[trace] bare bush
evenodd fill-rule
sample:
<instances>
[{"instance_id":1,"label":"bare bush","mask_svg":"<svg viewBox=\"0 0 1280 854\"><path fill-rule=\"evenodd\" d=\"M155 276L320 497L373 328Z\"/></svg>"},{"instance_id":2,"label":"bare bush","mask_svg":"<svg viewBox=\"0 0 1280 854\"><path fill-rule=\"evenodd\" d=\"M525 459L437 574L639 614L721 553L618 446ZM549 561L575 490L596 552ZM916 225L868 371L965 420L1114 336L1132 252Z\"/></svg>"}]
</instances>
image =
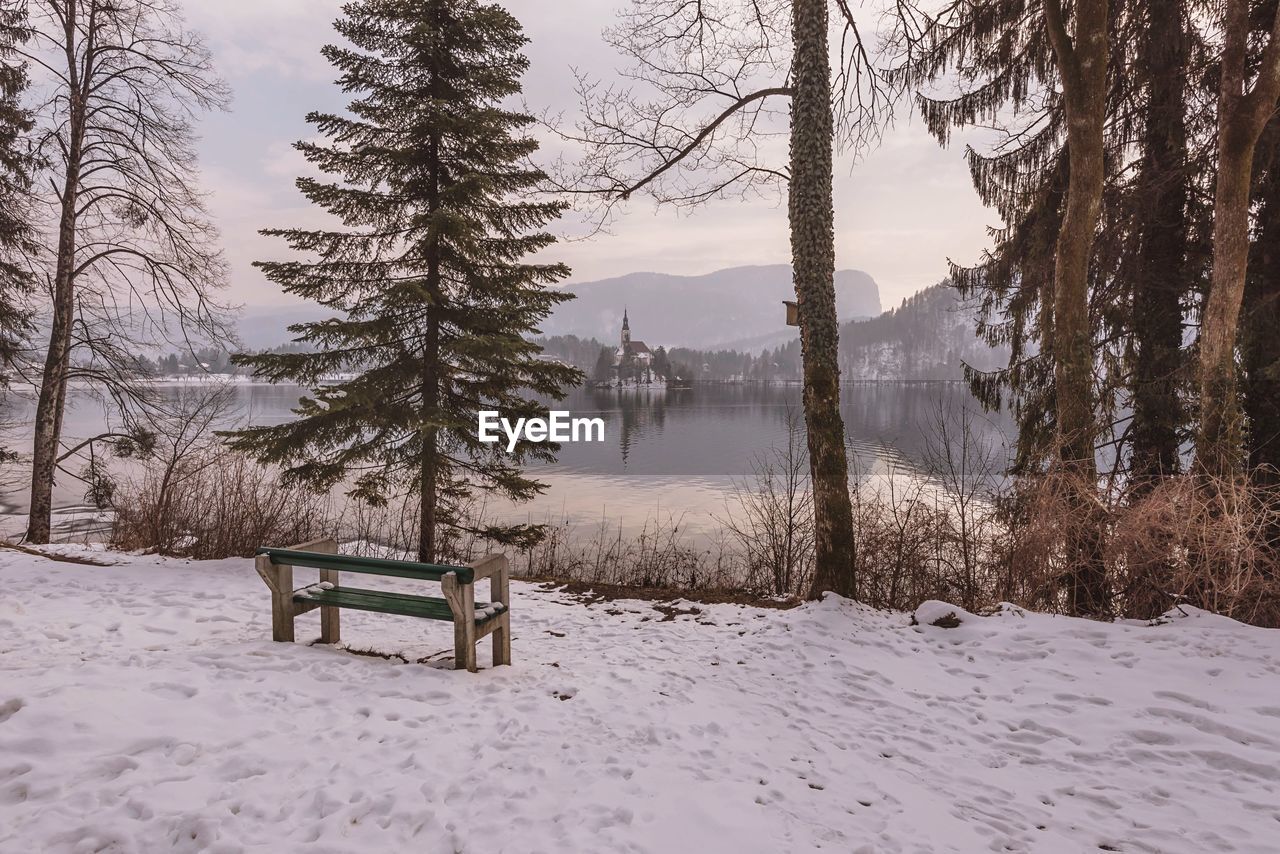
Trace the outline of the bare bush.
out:
<instances>
[{"instance_id":1,"label":"bare bush","mask_svg":"<svg viewBox=\"0 0 1280 854\"><path fill-rule=\"evenodd\" d=\"M398 559L413 559L416 555L419 541L420 517L419 498L415 492L396 496L384 504L376 505L355 498L345 505L340 516L340 529L347 548L359 554ZM437 561L448 564L468 563L494 551L504 551L506 547L487 539L482 532L497 520L491 518L486 501L474 495L457 497L457 517L451 525L438 527L436 533Z\"/></svg>"},{"instance_id":2,"label":"bare bush","mask_svg":"<svg viewBox=\"0 0 1280 854\"><path fill-rule=\"evenodd\" d=\"M1126 599L1124 611L1130 616L1154 618L1176 604L1185 603L1257 625L1280 627L1280 490L1242 482L1221 481L1206 488L1200 477L1169 478L1117 514L1108 550L1109 570Z\"/></svg>"},{"instance_id":3,"label":"bare bush","mask_svg":"<svg viewBox=\"0 0 1280 854\"><path fill-rule=\"evenodd\" d=\"M185 455L175 463L147 461L140 476L124 483L117 491L111 543L114 548L209 559L252 555L258 545L299 543L333 533L335 526L328 499L295 486L283 486L277 473L240 454L212 446Z\"/></svg>"},{"instance_id":4,"label":"bare bush","mask_svg":"<svg viewBox=\"0 0 1280 854\"><path fill-rule=\"evenodd\" d=\"M646 518L638 533L628 534L621 524L603 520L582 535L577 526L567 522L550 526L548 535L539 545L520 554L516 563L516 574L531 577L562 579L623 586L693 590L741 590L749 587L739 565L719 540L700 547L683 528L683 519L661 514Z\"/></svg>"},{"instance_id":5,"label":"bare bush","mask_svg":"<svg viewBox=\"0 0 1280 854\"><path fill-rule=\"evenodd\" d=\"M735 482L725 518L719 520L740 560L744 583L750 590L777 595L798 595L808 590L813 571L815 548L814 512L808 474L809 466L802 424L796 413L787 412L787 444L756 459L754 475L749 480Z\"/></svg>"},{"instance_id":6,"label":"bare bush","mask_svg":"<svg viewBox=\"0 0 1280 854\"><path fill-rule=\"evenodd\" d=\"M1056 467L1044 472L1018 478L998 497L1001 520L1005 528L1001 543L998 595L1000 599L1040 610L1062 613L1077 612L1071 600L1080 568L1073 558L1078 552L1077 544L1100 535L1105 539L1107 509L1099 505L1097 487L1072 471ZM1098 512L1087 517L1078 510L1086 500L1097 506Z\"/></svg>"}]
</instances>

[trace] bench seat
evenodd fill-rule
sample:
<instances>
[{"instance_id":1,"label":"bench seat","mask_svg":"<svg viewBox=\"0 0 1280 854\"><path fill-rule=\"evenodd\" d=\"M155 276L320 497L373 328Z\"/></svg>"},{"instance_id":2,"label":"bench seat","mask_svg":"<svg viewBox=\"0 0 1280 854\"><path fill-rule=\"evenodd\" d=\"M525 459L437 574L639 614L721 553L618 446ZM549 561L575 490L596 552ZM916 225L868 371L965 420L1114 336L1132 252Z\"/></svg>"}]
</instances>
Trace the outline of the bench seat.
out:
<instances>
[{"instance_id":1,"label":"bench seat","mask_svg":"<svg viewBox=\"0 0 1280 854\"><path fill-rule=\"evenodd\" d=\"M293 597L295 601L306 602L360 610L452 622L454 615L447 599L341 586L329 588L314 586L295 591ZM505 611L505 606L500 603L475 602L475 623L482 624L494 618Z\"/></svg>"},{"instance_id":2,"label":"bench seat","mask_svg":"<svg viewBox=\"0 0 1280 854\"><path fill-rule=\"evenodd\" d=\"M444 576L451 574L456 576L459 582L470 585L475 579L474 567L415 563L400 560L343 555L291 549L261 547L256 550L256 555L266 556L274 564L305 566L320 569L330 569L417 580L441 581Z\"/></svg>"}]
</instances>

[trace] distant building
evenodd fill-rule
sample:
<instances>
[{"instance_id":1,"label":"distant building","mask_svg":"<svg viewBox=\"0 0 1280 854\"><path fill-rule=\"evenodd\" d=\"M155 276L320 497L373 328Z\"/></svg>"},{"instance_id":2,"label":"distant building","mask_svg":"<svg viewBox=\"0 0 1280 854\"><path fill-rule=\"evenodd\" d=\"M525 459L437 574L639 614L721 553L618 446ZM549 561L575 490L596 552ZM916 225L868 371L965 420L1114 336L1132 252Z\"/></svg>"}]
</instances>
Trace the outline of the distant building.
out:
<instances>
[{"instance_id":1,"label":"distant building","mask_svg":"<svg viewBox=\"0 0 1280 854\"><path fill-rule=\"evenodd\" d=\"M632 339L627 310L625 306L619 346L615 352L616 371L620 381L633 380L637 382L651 382L654 354L643 341Z\"/></svg>"},{"instance_id":2,"label":"distant building","mask_svg":"<svg viewBox=\"0 0 1280 854\"><path fill-rule=\"evenodd\" d=\"M632 340L627 311L624 307L624 317L621 332L620 345L616 352L616 357L618 364L624 364L628 362L648 368L652 362L653 354L649 347L643 341Z\"/></svg>"}]
</instances>

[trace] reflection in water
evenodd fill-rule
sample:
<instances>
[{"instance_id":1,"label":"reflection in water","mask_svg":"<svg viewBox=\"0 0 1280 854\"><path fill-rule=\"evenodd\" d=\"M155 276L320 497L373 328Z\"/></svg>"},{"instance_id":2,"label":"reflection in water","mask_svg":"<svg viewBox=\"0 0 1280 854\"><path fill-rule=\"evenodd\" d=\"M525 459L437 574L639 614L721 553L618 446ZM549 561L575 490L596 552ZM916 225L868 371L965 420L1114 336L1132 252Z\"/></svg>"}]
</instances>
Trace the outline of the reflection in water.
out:
<instances>
[{"instance_id":1,"label":"reflection in water","mask_svg":"<svg viewBox=\"0 0 1280 854\"><path fill-rule=\"evenodd\" d=\"M607 444L564 445L554 468L561 471L617 475L747 475L753 470L756 459L771 448L785 446L790 419L802 420L801 389L797 386L711 385L679 390L645 389L581 389L557 407L605 419ZM932 426L941 411L956 414L963 408L977 409L966 389L958 384L870 384L849 386L843 390L842 410L850 449L866 469L879 461L918 471L926 461ZM1004 417L979 416L974 419L975 438L988 447L1003 448L1013 424Z\"/></svg>"},{"instance_id":2,"label":"reflection in water","mask_svg":"<svg viewBox=\"0 0 1280 854\"><path fill-rule=\"evenodd\" d=\"M509 518L594 524L607 520L631 529L657 514L683 519L687 529L711 529L735 480L750 476L759 457L787 444L788 422L801 416L800 386L701 385L686 389L574 389L563 402L547 401L547 408L568 410L576 417L601 417L605 422L605 443L565 443L556 463L540 467L538 476L549 484L546 493L527 505L489 508L494 514ZM940 410L952 413L977 406L959 384L882 384L846 385L841 396L853 472L865 482L891 473L918 472L925 466L931 426ZM301 391L295 387L244 383L236 386L240 422L261 424L287 421ZM101 403L86 392L75 390L69 395L65 430L69 441L100 433L107 420ZM20 450L28 446L34 405L30 397L14 394L6 404L7 416L18 428L7 444ZM979 416L973 419L978 441L1004 454L1013 424L1005 417ZM83 507L83 486L65 475L58 482L54 503L64 511ZM13 482L0 486L7 513L26 512L26 483ZM162 387L176 398L181 385Z\"/></svg>"}]
</instances>

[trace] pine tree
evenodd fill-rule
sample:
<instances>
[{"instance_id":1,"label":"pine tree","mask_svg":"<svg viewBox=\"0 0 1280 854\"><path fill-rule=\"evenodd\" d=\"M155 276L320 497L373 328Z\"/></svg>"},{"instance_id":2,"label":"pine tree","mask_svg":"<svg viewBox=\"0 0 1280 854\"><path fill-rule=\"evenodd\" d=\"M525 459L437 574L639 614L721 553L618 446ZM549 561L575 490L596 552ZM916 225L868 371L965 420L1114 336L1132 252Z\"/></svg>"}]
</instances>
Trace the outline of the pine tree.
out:
<instances>
[{"instance_id":1,"label":"pine tree","mask_svg":"<svg viewBox=\"0 0 1280 854\"><path fill-rule=\"evenodd\" d=\"M527 61L520 51L526 40L518 22L500 7L469 0L356 0L345 5L335 28L353 47L326 46L322 53L340 72L343 91L356 94L347 115L312 113L308 117L326 141L297 143L296 148L332 181L301 177L296 183L307 198L342 221L344 229L268 229L307 259L257 264L283 290L335 309L336 317L292 327L298 339L316 351L238 357L271 381L297 382L315 389L299 403L296 421L237 433L232 445L285 467L286 478L324 490L346 483L352 496L380 506L394 495L417 495L419 506L418 557L429 563L445 552L449 534L469 529L500 543L526 544L541 535L541 526L477 526L466 518L464 504L477 490L523 501L545 488L522 472L522 461L554 458L554 445L523 444L512 454L477 439L477 410L494 409L511 418L532 416L539 408L535 394L557 397L582 375L575 369L536 358L541 349L526 338L566 294L549 286L569 275L568 267L520 260L555 241L542 227L560 215L564 205L525 198L545 177L526 162L538 144L524 132L532 118L501 106L518 92ZM351 377L322 387L320 379L337 374Z\"/></svg>"},{"instance_id":2,"label":"pine tree","mask_svg":"<svg viewBox=\"0 0 1280 854\"><path fill-rule=\"evenodd\" d=\"M613 379L614 371L614 353L609 347L602 347L597 358L593 371L592 378L596 383L609 383Z\"/></svg>"},{"instance_id":3,"label":"pine tree","mask_svg":"<svg viewBox=\"0 0 1280 854\"><path fill-rule=\"evenodd\" d=\"M669 357L666 350L663 346L658 346L654 351L654 356L652 366L654 375L665 381L669 379L671 374L671 369Z\"/></svg>"},{"instance_id":4,"label":"pine tree","mask_svg":"<svg viewBox=\"0 0 1280 854\"><path fill-rule=\"evenodd\" d=\"M6 4L0 11L0 389L4 384L8 368L18 355L29 326L29 313L25 300L33 285L29 260L35 251L29 217L32 159L23 138L33 127L31 116L21 105L21 97L28 83L25 65L14 61L14 48L25 39L25 15L21 8Z\"/></svg>"},{"instance_id":5,"label":"pine tree","mask_svg":"<svg viewBox=\"0 0 1280 854\"><path fill-rule=\"evenodd\" d=\"M1107 159L1101 217L1092 245L1089 300L1097 387L1094 392L1099 443L1111 446L1116 475L1139 486L1177 471L1179 444L1189 428L1183 324L1204 283L1209 218L1203 177L1207 155L1203 131L1188 118L1189 80L1209 78L1205 48L1192 24L1202 7L1193 2L1153 4L1121 0L1111 3L1111 66L1105 134ZM995 232L995 247L977 266L953 269L953 281L981 310L980 335L991 344L1007 344L1013 354L1007 369L990 373L968 372L976 394L993 409L1011 403L1019 420L1017 472L1038 471L1055 445L1057 388L1050 360L1058 327L1053 311L1054 252L1062 225L1069 175L1065 104L1060 96L1041 97L1056 88L1057 65L1042 15L1024 15L1020 0L1000 0L992 5L959 4L931 29L927 46L905 70L917 83L935 83L957 62L965 87L962 96L940 100L921 98L920 106L934 134L946 145L954 129L993 122L1005 132L989 152L967 151L975 186L984 200L995 206L1008 226Z\"/></svg>"},{"instance_id":6,"label":"pine tree","mask_svg":"<svg viewBox=\"0 0 1280 854\"><path fill-rule=\"evenodd\" d=\"M1180 468L1180 433L1187 420L1178 382L1183 363L1183 300L1196 291L1197 272L1192 262L1192 179L1188 156L1187 85L1184 72L1191 57L1193 40L1183 2L1149 5L1137 30L1138 60L1130 63L1136 86L1148 92L1137 123L1142 125L1138 176L1125 209L1131 227L1107 232L1132 234L1122 251L1122 276L1131 291L1131 309L1125 325L1132 327L1132 449L1130 473L1139 493Z\"/></svg>"}]
</instances>

